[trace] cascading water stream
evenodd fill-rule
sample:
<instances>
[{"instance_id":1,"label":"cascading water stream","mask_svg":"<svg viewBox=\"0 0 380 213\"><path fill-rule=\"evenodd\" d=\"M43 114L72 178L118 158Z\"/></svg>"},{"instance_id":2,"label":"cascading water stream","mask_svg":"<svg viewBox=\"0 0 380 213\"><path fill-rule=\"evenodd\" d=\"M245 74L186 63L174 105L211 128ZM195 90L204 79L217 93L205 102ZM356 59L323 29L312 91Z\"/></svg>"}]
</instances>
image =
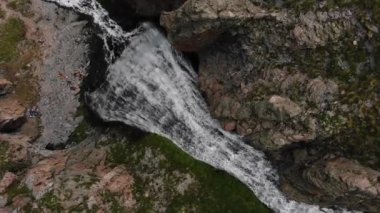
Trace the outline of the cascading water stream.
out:
<instances>
[{"instance_id":1,"label":"cascading water stream","mask_svg":"<svg viewBox=\"0 0 380 213\"><path fill-rule=\"evenodd\" d=\"M144 24L138 29L130 33L126 33L113 21L109 18L107 12L94 0L52 0L65 7L72 8L79 12L93 17L94 22L102 29L104 41L110 38L115 41L128 44L119 58L108 67L106 80L103 85L95 91L87 96L89 106L103 119L107 121L118 121L151 132L164 136L172 140L176 145L195 158L207 163L216 168L224 170L231 174L247 185L261 201L276 212L294 213L309 212L334 212L333 210L288 200L279 190L276 185L278 178L275 171L262 153L243 143L240 138L222 130L216 121L212 119L202 97L196 87L196 74L192 69L172 47L163 35L150 24Z\"/></svg>"}]
</instances>

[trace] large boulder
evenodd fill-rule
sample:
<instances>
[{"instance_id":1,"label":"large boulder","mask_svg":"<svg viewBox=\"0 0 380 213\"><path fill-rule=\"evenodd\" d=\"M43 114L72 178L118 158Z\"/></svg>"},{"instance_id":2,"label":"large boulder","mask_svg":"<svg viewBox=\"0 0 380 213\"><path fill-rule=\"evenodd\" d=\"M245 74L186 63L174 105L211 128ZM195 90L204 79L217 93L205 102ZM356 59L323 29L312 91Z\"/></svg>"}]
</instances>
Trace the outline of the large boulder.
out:
<instances>
[{"instance_id":1,"label":"large boulder","mask_svg":"<svg viewBox=\"0 0 380 213\"><path fill-rule=\"evenodd\" d=\"M22 126L26 120L26 108L19 103L16 99L6 98L8 99L1 100L0 103L0 131L12 131L16 130Z\"/></svg>"},{"instance_id":2,"label":"large boulder","mask_svg":"<svg viewBox=\"0 0 380 213\"><path fill-rule=\"evenodd\" d=\"M24 182L27 187L31 191L33 195L37 200L42 198L45 194L53 190L55 176L64 170L67 158L63 153L54 155L54 157L45 159L39 162L27 171Z\"/></svg>"},{"instance_id":3,"label":"large boulder","mask_svg":"<svg viewBox=\"0 0 380 213\"><path fill-rule=\"evenodd\" d=\"M261 18L267 15L266 11L254 5L251 1L247 0L224 1L208 0L201 1L193 0L189 0L181 7L178 10L170 12L164 12L161 16L160 23L167 31L169 37L177 48L183 51L197 51L209 44L219 37L224 31L233 26L239 24L239 22Z\"/></svg>"},{"instance_id":4,"label":"large boulder","mask_svg":"<svg viewBox=\"0 0 380 213\"><path fill-rule=\"evenodd\" d=\"M338 158L330 159L326 162L324 172L330 177L338 181L342 181L348 188L348 189L353 191L357 190L361 192L365 193L374 197L380 198L380 172L369 168L351 160L344 158L340 157Z\"/></svg>"}]
</instances>

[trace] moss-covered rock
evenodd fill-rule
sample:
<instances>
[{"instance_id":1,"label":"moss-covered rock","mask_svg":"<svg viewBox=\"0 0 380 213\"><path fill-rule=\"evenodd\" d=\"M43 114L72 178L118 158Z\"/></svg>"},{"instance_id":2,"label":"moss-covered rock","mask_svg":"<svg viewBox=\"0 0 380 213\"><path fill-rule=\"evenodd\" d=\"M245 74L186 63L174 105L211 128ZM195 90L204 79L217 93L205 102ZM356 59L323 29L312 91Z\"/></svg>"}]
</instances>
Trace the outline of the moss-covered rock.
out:
<instances>
[{"instance_id":1,"label":"moss-covered rock","mask_svg":"<svg viewBox=\"0 0 380 213\"><path fill-rule=\"evenodd\" d=\"M108 157L109 161L114 164L123 164L132 171L136 180L135 191L134 191L138 207L137 212L154 211L177 212L181 211L186 212L266 212L270 211L256 200L252 192L238 181L224 172L216 170L209 166L192 158L178 148L168 140L159 136L153 134L149 134L138 141L126 142L118 142L111 146L110 153Z\"/></svg>"}]
</instances>

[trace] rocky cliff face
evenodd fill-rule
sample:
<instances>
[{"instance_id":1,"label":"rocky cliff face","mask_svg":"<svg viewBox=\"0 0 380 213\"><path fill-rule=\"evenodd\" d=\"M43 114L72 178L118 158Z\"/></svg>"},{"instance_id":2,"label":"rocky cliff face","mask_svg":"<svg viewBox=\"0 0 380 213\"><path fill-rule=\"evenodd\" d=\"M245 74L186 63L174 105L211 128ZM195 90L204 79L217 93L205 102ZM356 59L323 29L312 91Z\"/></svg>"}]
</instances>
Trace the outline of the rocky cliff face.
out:
<instances>
[{"instance_id":1,"label":"rocky cliff face","mask_svg":"<svg viewBox=\"0 0 380 213\"><path fill-rule=\"evenodd\" d=\"M353 1L301 1L297 2L287 1L282 5L268 2L264 4L250 0L228 1L207 0L201 1L189 0L177 10L161 14L161 24L165 27L172 42L180 50L197 52L200 60L199 71L199 84L207 99L211 112L221 123L225 130L236 132L244 137L248 143L267 152L281 163L285 157L290 162L284 167L291 168L295 165L302 165L303 174L308 174L309 179L302 175L295 176L285 171L285 180L291 180L293 187L297 187L297 181L306 181L309 186L298 187L302 191L304 187L314 187L319 197L328 196L330 199L321 199L326 205L339 204L366 210L380 209L369 202L352 206L348 201L352 196L339 196L328 191L323 179L326 169L337 168L318 163L327 154L358 160L362 163L375 169L380 169L380 143L379 138L380 99L379 68L377 58L379 51L379 19L376 14L380 7L376 2L372 3ZM351 194L354 189L373 199L378 199L373 192L366 190L348 180L338 175L333 175L333 180L345 185L340 192ZM352 174L356 164L344 160L344 165ZM342 161L334 161L334 165L343 166ZM314 165L311 173L306 165ZM366 182L363 175L359 181ZM314 184L319 181L325 186ZM378 184L376 177L373 184ZM279 156L275 153L286 153ZM330 160L324 160L330 165ZM316 196L309 192L305 194Z\"/></svg>"},{"instance_id":2,"label":"rocky cliff face","mask_svg":"<svg viewBox=\"0 0 380 213\"><path fill-rule=\"evenodd\" d=\"M122 0L126 5L129 8L135 11L137 15L146 16L157 16L163 11L170 11L176 9L186 1L187 0L138 0L140 1L132 0Z\"/></svg>"}]
</instances>

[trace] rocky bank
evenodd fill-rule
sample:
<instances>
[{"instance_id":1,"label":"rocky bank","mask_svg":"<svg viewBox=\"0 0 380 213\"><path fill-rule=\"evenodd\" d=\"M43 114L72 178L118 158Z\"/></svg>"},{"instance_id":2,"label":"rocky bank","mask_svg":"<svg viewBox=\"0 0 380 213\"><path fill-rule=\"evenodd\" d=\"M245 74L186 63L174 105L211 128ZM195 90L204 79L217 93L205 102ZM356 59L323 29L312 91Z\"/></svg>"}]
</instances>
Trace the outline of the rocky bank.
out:
<instances>
[{"instance_id":1,"label":"rocky bank","mask_svg":"<svg viewBox=\"0 0 380 213\"><path fill-rule=\"evenodd\" d=\"M0 212L207 212L210 208L217 212L225 211L236 212L271 212L268 208L260 202L248 188L234 178L190 157L162 137L117 124L104 123L96 118L85 106L84 97L85 90L90 90L98 86L106 67L103 51L103 41L97 37L98 29L90 23L90 19L53 4L38 0L12 0L0 2L0 173ZM162 10L178 8L181 2L161 1L147 7L144 2L125 1L126 10L136 10L131 17L130 27L138 24L136 17L156 17Z\"/></svg>"},{"instance_id":2,"label":"rocky bank","mask_svg":"<svg viewBox=\"0 0 380 213\"><path fill-rule=\"evenodd\" d=\"M175 47L189 56L199 73L199 87L207 101L211 112L225 130L241 135L245 142L265 152L279 171L281 178L281 187L288 197L299 201L331 207L339 206L370 212L378 212L380 208L380 124L379 41L380 4L375 1L271 1L249 0L222 1L218 0L170 0L152 1L114 0L101 2L121 25L128 29L145 20L157 22L157 17ZM204 212L208 210L239 212L269 212L267 208L255 199L253 194L238 181L189 157L160 137L115 124L104 124L87 111L82 100L84 89L96 87L103 71L101 43L96 36L96 28L92 27L86 18L52 4L36 0L0 1L0 45L7 48L0 49L0 200L1 211L44 212L96 211L135 212ZM93 74L87 77L89 69Z\"/></svg>"},{"instance_id":3,"label":"rocky bank","mask_svg":"<svg viewBox=\"0 0 380 213\"><path fill-rule=\"evenodd\" d=\"M379 70L378 54L379 48L379 4L375 2L345 1L263 1L245 0L229 1L207 0L201 1L189 0L177 10L161 13L160 22L167 32L168 37L178 50L196 52L199 58L199 86L208 102L211 113L219 120L224 129L241 135L247 143L266 152L281 173L283 189L292 199L329 206L340 205L355 209L373 212L380 211L378 186L379 182L380 157L379 125L380 121Z\"/></svg>"}]
</instances>

